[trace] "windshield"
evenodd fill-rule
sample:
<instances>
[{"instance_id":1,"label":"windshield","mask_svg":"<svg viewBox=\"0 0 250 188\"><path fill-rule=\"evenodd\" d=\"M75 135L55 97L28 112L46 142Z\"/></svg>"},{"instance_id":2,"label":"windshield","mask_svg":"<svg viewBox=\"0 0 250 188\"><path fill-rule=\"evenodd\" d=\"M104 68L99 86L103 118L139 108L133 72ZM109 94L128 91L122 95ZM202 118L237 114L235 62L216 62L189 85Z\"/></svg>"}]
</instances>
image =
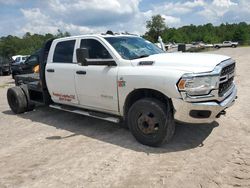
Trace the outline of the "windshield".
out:
<instances>
[{"instance_id":1,"label":"windshield","mask_svg":"<svg viewBox=\"0 0 250 188\"><path fill-rule=\"evenodd\" d=\"M123 58L129 60L136 59L144 57L148 57L148 56L161 53L164 53L164 51L159 48L155 45L148 41L142 38L138 37L106 37L105 39L109 42L122 57Z\"/></svg>"},{"instance_id":2,"label":"windshield","mask_svg":"<svg viewBox=\"0 0 250 188\"><path fill-rule=\"evenodd\" d=\"M17 57L15 61L15 62L19 62L21 59L21 57Z\"/></svg>"}]
</instances>

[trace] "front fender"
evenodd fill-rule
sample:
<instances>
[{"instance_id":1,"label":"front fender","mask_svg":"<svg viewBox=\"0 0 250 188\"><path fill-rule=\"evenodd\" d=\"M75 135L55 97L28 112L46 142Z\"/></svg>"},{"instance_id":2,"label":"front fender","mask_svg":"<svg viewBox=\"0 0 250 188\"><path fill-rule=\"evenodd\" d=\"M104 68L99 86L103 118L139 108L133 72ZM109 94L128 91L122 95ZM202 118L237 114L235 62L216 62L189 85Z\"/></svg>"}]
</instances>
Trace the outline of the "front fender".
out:
<instances>
[{"instance_id":1,"label":"front fender","mask_svg":"<svg viewBox=\"0 0 250 188\"><path fill-rule=\"evenodd\" d=\"M118 77L118 89L119 107L120 113L122 116L124 108L122 107L124 107L127 96L132 92L137 89L149 89L158 91L163 94L169 98L181 98L181 97L176 85L179 80L184 73L186 73L186 72L178 70L169 69L169 70L159 68L155 68L151 66L139 66L137 67L123 67L119 70Z\"/></svg>"}]
</instances>

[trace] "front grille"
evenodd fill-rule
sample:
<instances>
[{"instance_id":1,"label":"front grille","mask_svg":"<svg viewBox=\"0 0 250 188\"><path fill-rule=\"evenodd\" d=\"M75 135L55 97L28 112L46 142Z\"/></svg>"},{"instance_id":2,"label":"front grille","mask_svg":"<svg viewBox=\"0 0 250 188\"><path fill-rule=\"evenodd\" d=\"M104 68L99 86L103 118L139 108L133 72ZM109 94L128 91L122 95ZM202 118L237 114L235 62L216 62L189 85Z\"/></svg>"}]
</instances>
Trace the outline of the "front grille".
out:
<instances>
[{"instance_id":1,"label":"front grille","mask_svg":"<svg viewBox=\"0 0 250 188\"><path fill-rule=\"evenodd\" d=\"M221 76L224 76L229 74L234 73L235 67L235 63L231 64L223 68L221 72Z\"/></svg>"},{"instance_id":2,"label":"front grille","mask_svg":"<svg viewBox=\"0 0 250 188\"><path fill-rule=\"evenodd\" d=\"M220 98L221 97L230 89L232 85L234 80L235 64L234 62L233 64L231 64L223 68L220 75L219 93Z\"/></svg>"}]
</instances>

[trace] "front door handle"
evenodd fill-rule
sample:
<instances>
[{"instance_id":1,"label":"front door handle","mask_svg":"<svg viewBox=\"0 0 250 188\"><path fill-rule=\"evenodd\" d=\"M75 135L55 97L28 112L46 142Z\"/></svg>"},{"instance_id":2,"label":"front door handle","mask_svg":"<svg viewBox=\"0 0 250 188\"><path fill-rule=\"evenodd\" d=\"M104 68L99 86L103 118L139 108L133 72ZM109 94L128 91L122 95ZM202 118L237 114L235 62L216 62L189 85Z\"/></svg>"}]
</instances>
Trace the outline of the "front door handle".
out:
<instances>
[{"instance_id":1,"label":"front door handle","mask_svg":"<svg viewBox=\"0 0 250 188\"><path fill-rule=\"evenodd\" d=\"M55 70L53 69L47 69L47 72L55 72Z\"/></svg>"},{"instance_id":2,"label":"front door handle","mask_svg":"<svg viewBox=\"0 0 250 188\"><path fill-rule=\"evenodd\" d=\"M80 71L76 71L76 74L86 75L86 71L84 71L78 70Z\"/></svg>"}]
</instances>

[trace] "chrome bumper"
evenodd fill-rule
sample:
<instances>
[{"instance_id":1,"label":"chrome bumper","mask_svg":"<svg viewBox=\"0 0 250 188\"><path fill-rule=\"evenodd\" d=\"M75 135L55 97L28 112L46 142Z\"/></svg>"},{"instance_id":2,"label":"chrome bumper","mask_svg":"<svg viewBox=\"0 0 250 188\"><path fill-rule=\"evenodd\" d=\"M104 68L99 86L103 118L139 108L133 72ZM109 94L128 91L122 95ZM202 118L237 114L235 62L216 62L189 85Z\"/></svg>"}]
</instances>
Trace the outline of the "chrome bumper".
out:
<instances>
[{"instance_id":1,"label":"chrome bumper","mask_svg":"<svg viewBox=\"0 0 250 188\"><path fill-rule=\"evenodd\" d=\"M186 102L181 99L172 99L173 104L175 111L174 118L178 121L189 123L209 123L213 122L218 114L227 108L233 105L235 100L237 96L237 90L235 86L231 94L221 102ZM209 117L194 117L191 112L200 112L198 111L203 111L210 112L210 113Z\"/></svg>"}]
</instances>

